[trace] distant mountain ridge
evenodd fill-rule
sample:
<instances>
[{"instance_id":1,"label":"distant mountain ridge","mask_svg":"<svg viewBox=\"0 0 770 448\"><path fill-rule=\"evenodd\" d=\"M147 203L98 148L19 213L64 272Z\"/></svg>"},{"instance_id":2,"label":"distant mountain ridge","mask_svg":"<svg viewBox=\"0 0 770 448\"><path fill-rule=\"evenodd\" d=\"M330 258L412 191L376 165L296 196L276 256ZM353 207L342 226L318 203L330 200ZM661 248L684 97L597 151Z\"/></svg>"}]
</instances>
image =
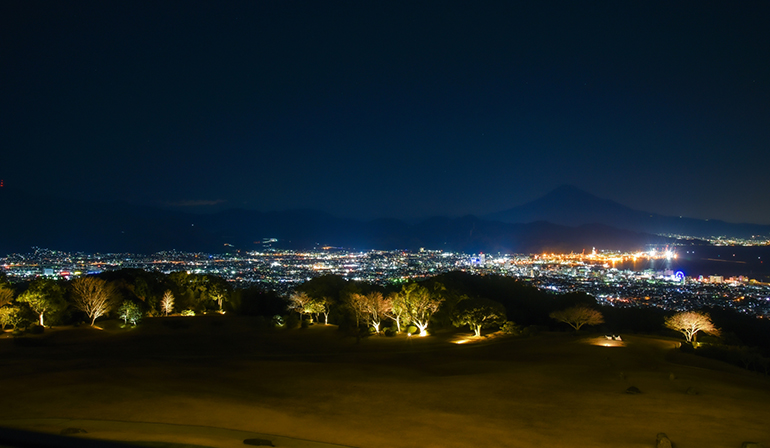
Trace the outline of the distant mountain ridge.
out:
<instances>
[{"instance_id":1,"label":"distant mountain ridge","mask_svg":"<svg viewBox=\"0 0 770 448\"><path fill-rule=\"evenodd\" d=\"M564 185L533 201L504 211L486 215L485 219L509 223L525 223L539 221L545 221L566 226L575 226L598 223L617 228L638 232L656 234L675 234L686 235L702 238L724 235L732 237L749 238L753 235L770 235L770 226L754 224L738 224L717 220L704 220L691 218L666 216L632 209L616 202L598 197L572 186Z\"/></svg>"},{"instance_id":2,"label":"distant mountain ridge","mask_svg":"<svg viewBox=\"0 0 770 448\"><path fill-rule=\"evenodd\" d=\"M173 249L185 251L219 253L231 247L247 250L262 249L262 238L278 238L277 247L303 249L327 245L361 250L376 249L388 250L399 249L415 250L421 248L470 252L535 253L545 251L583 251L595 247L603 249L641 249L647 244L666 244L667 239L651 235L593 223L576 226L568 226L541 221L522 223L506 223L470 216L458 218L432 218L412 225L395 219L381 219L367 222L335 217L325 213L308 210L269 212L235 209L204 215L164 210L121 202L100 203L31 196L21 192L4 189L0 193L0 210L4 211L0 224L0 254L29 252L33 245L58 250L96 253L117 252L148 253Z\"/></svg>"}]
</instances>

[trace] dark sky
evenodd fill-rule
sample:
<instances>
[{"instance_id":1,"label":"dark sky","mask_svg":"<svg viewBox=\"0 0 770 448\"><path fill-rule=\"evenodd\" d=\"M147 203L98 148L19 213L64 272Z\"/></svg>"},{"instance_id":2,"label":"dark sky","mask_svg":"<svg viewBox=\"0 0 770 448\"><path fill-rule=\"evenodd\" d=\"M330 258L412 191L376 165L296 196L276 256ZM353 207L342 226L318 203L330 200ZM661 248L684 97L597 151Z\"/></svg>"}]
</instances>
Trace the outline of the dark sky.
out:
<instances>
[{"instance_id":1,"label":"dark sky","mask_svg":"<svg viewBox=\"0 0 770 448\"><path fill-rule=\"evenodd\" d=\"M528 202L565 183L635 208L668 214L770 224L770 2L648 1L567 2L464 1L250 1L246 2L146 1L4 1L0 5L0 175L6 186L56 196L106 200L116 199L195 210L241 207L263 210L314 208L341 216L414 218L435 215L485 214Z\"/></svg>"}]
</instances>

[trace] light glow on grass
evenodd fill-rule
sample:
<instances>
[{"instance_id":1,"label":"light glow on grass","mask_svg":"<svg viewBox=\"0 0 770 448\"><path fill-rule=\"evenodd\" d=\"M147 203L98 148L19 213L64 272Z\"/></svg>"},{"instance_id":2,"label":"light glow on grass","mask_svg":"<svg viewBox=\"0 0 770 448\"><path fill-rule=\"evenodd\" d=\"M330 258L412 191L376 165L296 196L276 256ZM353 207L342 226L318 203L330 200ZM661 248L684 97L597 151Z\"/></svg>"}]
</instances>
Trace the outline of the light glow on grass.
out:
<instances>
[{"instance_id":1,"label":"light glow on grass","mask_svg":"<svg viewBox=\"0 0 770 448\"><path fill-rule=\"evenodd\" d=\"M506 336L500 332L494 332L496 333L491 333L481 336L476 336L475 333L469 333L459 334L455 337L449 342L456 344L467 344L478 343L492 340L498 338Z\"/></svg>"},{"instance_id":2,"label":"light glow on grass","mask_svg":"<svg viewBox=\"0 0 770 448\"><path fill-rule=\"evenodd\" d=\"M591 338L584 341L591 345L606 347L625 347L624 341L615 339L609 339L605 336L601 336L599 337Z\"/></svg>"}]
</instances>

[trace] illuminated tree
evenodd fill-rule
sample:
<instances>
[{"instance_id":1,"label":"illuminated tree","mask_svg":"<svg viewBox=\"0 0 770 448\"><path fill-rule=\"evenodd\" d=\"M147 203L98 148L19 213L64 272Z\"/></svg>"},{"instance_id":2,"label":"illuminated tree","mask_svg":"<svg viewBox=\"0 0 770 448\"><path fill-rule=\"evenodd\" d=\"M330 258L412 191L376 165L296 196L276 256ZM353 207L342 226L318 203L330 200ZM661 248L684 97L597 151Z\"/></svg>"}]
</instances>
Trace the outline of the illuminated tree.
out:
<instances>
[{"instance_id":1,"label":"illuminated tree","mask_svg":"<svg viewBox=\"0 0 770 448\"><path fill-rule=\"evenodd\" d=\"M389 308L385 315L395 321L397 326L397 331L401 333L401 322L406 320L408 317L408 311L405 299L405 295L398 293L390 293L386 299L389 303Z\"/></svg>"},{"instance_id":2,"label":"illuminated tree","mask_svg":"<svg viewBox=\"0 0 770 448\"><path fill-rule=\"evenodd\" d=\"M223 307L223 303L229 296L229 292L226 285L218 282L215 283L213 282L208 285L206 293L208 294L208 297L218 304L219 310L221 311Z\"/></svg>"},{"instance_id":3,"label":"illuminated tree","mask_svg":"<svg viewBox=\"0 0 770 448\"><path fill-rule=\"evenodd\" d=\"M167 290L162 297L160 305L162 310L167 317L168 314L173 312L174 301L174 297L173 293L169 290Z\"/></svg>"},{"instance_id":4,"label":"illuminated tree","mask_svg":"<svg viewBox=\"0 0 770 448\"><path fill-rule=\"evenodd\" d=\"M53 280L45 279L37 279L31 283L29 288L17 298L18 302L26 303L38 316L40 326L44 326L44 315L47 313L52 314L63 310L66 306L64 299L64 292L61 286Z\"/></svg>"},{"instance_id":5,"label":"illuminated tree","mask_svg":"<svg viewBox=\"0 0 770 448\"><path fill-rule=\"evenodd\" d=\"M687 343L695 342L697 333L700 331L714 335L719 335L720 331L715 327L708 313L696 311L690 311L688 312L681 312L669 317L665 319L664 324L667 328L680 332L685 336Z\"/></svg>"},{"instance_id":6,"label":"illuminated tree","mask_svg":"<svg viewBox=\"0 0 770 448\"><path fill-rule=\"evenodd\" d=\"M351 309L352 309L356 319L356 328L358 328L360 324L360 320L364 319L367 311L367 304L366 306L367 299L366 295L358 293L351 293L349 296L349 301Z\"/></svg>"},{"instance_id":7,"label":"illuminated tree","mask_svg":"<svg viewBox=\"0 0 770 448\"><path fill-rule=\"evenodd\" d=\"M310 322L319 321L319 314L324 313L325 307L320 299L312 298L310 302L306 308L307 313L310 317Z\"/></svg>"},{"instance_id":8,"label":"illuminated tree","mask_svg":"<svg viewBox=\"0 0 770 448\"><path fill-rule=\"evenodd\" d=\"M137 304L130 300L125 300L118 309L119 318L123 320L125 324L130 322L134 326L141 320L142 316L142 312L140 308Z\"/></svg>"},{"instance_id":9,"label":"illuminated tree","mask_svg":"<svg viewBox=\"0 0 770 448\"><path fill-rule=\"evenodd\" d=\"M9 287L5 285L0 284L0 306L2 306L11 303L14 294L13 290Z\"/></svg>"},{"instance_id":10,"label":"illuminated tree","mask_svg":"<svg viewBox=\"0 0 770 448\"><path fill-rule=\"evenodd\" d=\"M433 293L426 288L415 283L403 286L401 292L404 296L404 301L406 309L406 314L410 324L415 325L420 331L420 336L426 336L429 323L432 316L439 308L443 300L437 293L444 287L437 282Z\"/></svg>"},{"instance_id":11,"label":"illuminated tree","mask_svg":"<svg viewBox=\"0 0 770 448\"><path fill-rule=\"evenodd\" d=\"M467 324L474 332L476 337L480 337L482 328L485 326L498 325L506 321L506 311L504 307L501 303L487 299L479 298L474 299L467 299L460 301L453 317L453 321L454 325L459 327Z\"/></svg>"},{"instance_id":12,"label":"illuminated tree","mask_svg":"<svg viewBox=\"0 0 770 448\"><path fill-rule=\"evenodd\" d=\"M331 308L331 306L334 302L333 300L327 297L323 297L319 299L314 299L315 304L319 312L323 314L325 318L325 325L328 325L328 320Z\"/></svg>"},{"instance_id":13,"label":"illuminated tree","mask_svg":"<svg viewBox=\"0 0 770 448\"><path fill-rule=\"evenodd\" d=\"M390 303L384 299L381 293L376 291L365 295L361 294L351 294L351 303L357 315L365 320L368 326L374 327L375 332L379 333L382 320L386 317L390 307Z\"/></svg>"},{"instance_id":14,"label":"illuminated tree","mask_svg":"<svg viewBox=\"0 0 770 448\"><path fill-rule=\"evenodd\" d=\"M9 306L0 307L0 329L5 330L6 326L11 325L15 328L22 319L20 313L21 310L17 307Z\"/></svg>"},{"instance_id":15,"label":"illuminated tree","mask_svg":"<svg viewBox=\"0 0 770 448\"><path fill-rule=\"evenodd\" d=\"M313 304L313 300L306 292L295 292L290 295L288 308L299 313L301 322L304 315L308 315L311 322L313 321L312 314L317 313L318 307Z\"/></svg>"},{"instance_id":16,"label":"illuminated tree","mask_svg":"<svg viewBox=\"0 0 770 448\"><path fill-rule=\"evenodd\" d=\"M112 286L100 278L90 277L82 277L72 281L73 297L74 306L85 313L91 320L91 326L93 326L97 318L110 312L116 306L116 297Z\"/></svg>"},{"instance_id":17,"label":"illuminated tree","mask_svg":"<svg viewBox=\"0 0 770 448\"><path fill-rule=\"evenodd\" d=\"M577 333L583 325L596 325L604 323L603 315L598 311L583 305L579 305L550 313L550 317L558 321L566 323L576 330Z\"/></svg>"}]
</instances>

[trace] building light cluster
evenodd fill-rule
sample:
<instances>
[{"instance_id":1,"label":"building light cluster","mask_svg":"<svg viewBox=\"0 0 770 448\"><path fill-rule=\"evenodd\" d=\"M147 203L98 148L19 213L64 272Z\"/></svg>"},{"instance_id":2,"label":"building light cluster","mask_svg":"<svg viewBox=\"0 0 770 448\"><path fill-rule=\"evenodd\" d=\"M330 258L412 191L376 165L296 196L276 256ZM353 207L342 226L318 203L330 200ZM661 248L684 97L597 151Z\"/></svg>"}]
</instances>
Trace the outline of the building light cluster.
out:
<instances>
[{"instance_id":1,"label":"building light cluster","mask_svg":"<svg viewBox=\"0 0 770 448\"><path fill-rule=\"evenodd\" d=\"M0 269L13 281L26 281L41 276L66 279L105 271L133 268L168 274L177 271L192 273L217 275L239 286L257 285L285 294L307 280L329 274L341 276L346 279L384 285L416 281L453 271L461 271L478 275L497 275L513 277L549 292L562 293L579 291L593 295L600 303L616 307L656 307L673 310L686 310L709 306L727 307L746 314L770 318L770 285L742 276L725 278L719 275L685 276L680 270L623 269L630 263L654 260L671 260L677 256L673 251L665 248L633 253L601 252L562 254L468 254L436 250L355 252L337 248L324 248L310 251L270 250L225 254L215 254L166 251L148 255L126 254L87 254L38 249L28 254L13 254L0 259Z\"/></svg>"}]
</instances>

